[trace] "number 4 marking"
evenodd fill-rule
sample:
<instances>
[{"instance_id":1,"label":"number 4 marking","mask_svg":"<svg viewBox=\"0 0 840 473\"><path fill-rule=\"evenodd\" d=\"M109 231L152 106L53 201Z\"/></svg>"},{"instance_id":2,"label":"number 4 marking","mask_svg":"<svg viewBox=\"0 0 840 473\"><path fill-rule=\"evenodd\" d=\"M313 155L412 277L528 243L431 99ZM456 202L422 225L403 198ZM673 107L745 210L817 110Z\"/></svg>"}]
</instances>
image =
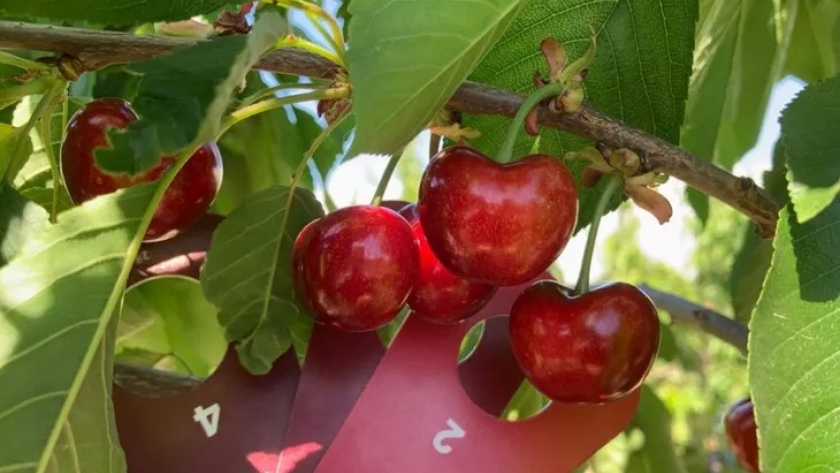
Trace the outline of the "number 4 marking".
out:
<instances>
[{"instance_id":1,"label":"number 4 marking","mask_svg":"<svg viewBox=\"0 0 840 473\"><path fill-rule=\"evenodd\" d=\"M199 406L194 409L193 420L200 424L208 438L213 437L218 432L220 412L220 407L218 403L215 403L206 408Z\"/></svg>"},{"instance_id":2,"label":"number 4 marking","mask_svg":"<svg viewBox=\"0 0 840 473\"><path fill-rule=\"evenodd\" d=\"M433 439L433 445L435 449L439 454L446 455L452 452L453 448L449 445L445 445L444 441L452 439L461 439L465 437L466 433L463 428L458 425L451 417L447 422L448 429L440 430Z\"/></svg>"}]
</instances>

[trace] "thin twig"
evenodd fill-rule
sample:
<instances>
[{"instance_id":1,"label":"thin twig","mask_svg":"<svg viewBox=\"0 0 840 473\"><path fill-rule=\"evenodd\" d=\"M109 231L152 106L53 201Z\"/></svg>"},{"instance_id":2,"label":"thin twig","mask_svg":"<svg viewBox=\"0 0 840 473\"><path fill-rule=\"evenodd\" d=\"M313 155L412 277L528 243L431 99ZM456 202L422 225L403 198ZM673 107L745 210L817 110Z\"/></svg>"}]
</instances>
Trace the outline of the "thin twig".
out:
<instances>
[{"instance_id":1,"label":"thin twig","mask_svg":"<svg viewBox=\"0 0 840 473\"><path fill-rule=\"evenodd\" d=\"M737 348L743 355L747 356L749 330L745 325L713 310L682 298L676 295L655 289L646 284L641 284L638 288L649 296L658 308L669 313L673 322L677 324L692 326L717 338Z\"/></svg>"},{"instance_id":2,"label":"thin twig","mask_svg":"<svg viewBox=\"0 0 840 473\"><path fill-rule=\"evenodd\" d=\"M657 307L669 313L674 324L692 326L731 345L747 357L748 330L746 326L715 311L684 299L676 295L655 289L642 283L639 288L653 300ZM125 388L148 396L162 396L191 390L203 382L201 378L171 373L150 368L117 363L115 367L115 381Z\"/></svg>"},{"instance_id":3,"label":"thin twig","mask_svg":"<svg viewBox=\"0 0 840 473\"><path fill-rule=\"evenodd\" d=\"M644 157L645 170L656 170L681 180L690 186L737 209L754 221L761 236L767 238L774 235L779 207L772 197L749 178L737 177L705 160L700 159L674 145L584 105L579 111L573 114L556 114L542 106L539 123L600 142L613 148L631 148ZM45 51L65 54L77 59L84 70L96 70L110 65L139 61L193 44L195 40L138 35L130 33L62 27L16 22L0 21L0 48ZM450 110L474 114L514 116L523 101L523 97L514 92L465 81L450 99L446 107ZM257 69L295 75L323 78L332 78L343 69L321 57L296 49L275 50L255 64Z\"/></svg>"}]
</instances>

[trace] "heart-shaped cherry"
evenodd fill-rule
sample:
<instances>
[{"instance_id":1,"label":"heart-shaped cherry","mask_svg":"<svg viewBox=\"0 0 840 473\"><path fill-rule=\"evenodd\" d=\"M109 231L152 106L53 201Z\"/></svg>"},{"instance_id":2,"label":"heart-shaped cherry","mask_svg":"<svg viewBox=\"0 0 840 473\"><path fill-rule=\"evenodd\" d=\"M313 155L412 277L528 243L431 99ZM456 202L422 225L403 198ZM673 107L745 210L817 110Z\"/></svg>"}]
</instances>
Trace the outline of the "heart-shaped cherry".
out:
<instances>
[{"instance_id":1,"label":"heart-shaped cherry","mask_svg":"<svg viewBox=\"0 0 840 473\"><path fill-rule=\"evenodd\" d=\"M453 274L442 265L429 246L421 225L416 204L412 204L405 207L399 212L411 225L419 244L420 264L418 276L415 286L408 300L408 305L413 311L413 315L435 323L448 324L460 322L474 314L490 301L497 291L496 286L468 281Z\"/></svg>"},{"instance_id":2,"label":"heart-shaped cherry","mask_svg":"<svg viewBox=\"0 0 840 473\"><path fill-rule=\"evenodd\" d=\"M571 295L570 290L555 282L546 280L535 283L520 294L512 306L509 319L512 350L525 375L538 390L555 401L594 404L606 402L622 398L640 386L653 364L658 350L660 335L660 327L655 306L648 297L634 286L624 283L614 283L598 287L580 296Z\"/></svg>"},{"instance_id":3,"label":"heart-shaped cherry","mask_svg":"<svg viewBox=\"0 0 840 473\"><path fill-rule=\"evenodd\" d=\"M754 406L750 398L744 398L732 405L724 418L724 425L729 445L736 457L744 468L752 473L759 473L759 467L757 433L757 428L754 411Z\"/></svg>"},{"instance_id":4,"label":"heart-shaped cherry","mask_svg":"<svg viewBox=\"0 0 840 473\"><path fill-rule=\"evenodd\" d=\"M578 209L578 195L572 175L559 160L545 155L533 155L511 164L498 164L477 151L465 146L453 146L443 150L433 158L422 176L419 191L419 204L420 219L430 246L445 267L458 276L471 281L498 286L521 285L535 278L548 268L566 246L577 223Z\"/></svg>"},{"instance_id":5,"label":"heart-shaped cherry","mask_svg":"<svg viewBox=\"0 0 840 473\"><path fill-rule=\"evenodd\" d=\"M73 202L79 204L95 197L140 184L157 180L173 163L173 157L163 157L157 166L137 176L107 173L96 165L93 154L95 149L109 146L107 132L109 128L123 129L138 118L127 102L116 98L101 98L88 103L73 115L67 125L66 135L61 147L60 166L64 183ZM221 155L215 142L209 142L200 147L183 166L165 192L147 229L144 241L149 242L159 241L171 238L191 227L205 214L217 195L222 182L223 166Z\"/></svg>"},{"instance_id":6,"label":"heart-shaped cherry","mask_svg":"<svg viewBox=\"0 0 840 473\"><path fill-rule=\"evenodd\" d=\"M317 322L345 331L356 332L371 331L380 328L393 320L405 304L416 280L419 264L418 245L408 222L395 211L379 206L359 205L339 209L307 225L297 236L293 253L293 281L299 299Z\"/></svg>"}]
</instances>

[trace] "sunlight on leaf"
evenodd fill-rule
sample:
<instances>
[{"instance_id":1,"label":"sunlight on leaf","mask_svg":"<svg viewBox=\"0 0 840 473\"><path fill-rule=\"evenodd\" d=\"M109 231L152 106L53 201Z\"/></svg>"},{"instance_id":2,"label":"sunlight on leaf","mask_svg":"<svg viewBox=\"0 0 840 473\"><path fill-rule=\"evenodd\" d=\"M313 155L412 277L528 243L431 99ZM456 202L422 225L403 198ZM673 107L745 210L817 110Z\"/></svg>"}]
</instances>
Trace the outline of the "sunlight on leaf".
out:
<instances>
[{"instance_id":1,"label":"sunlight on leaf","mask_svg":"<svg viewBox=\"0 0 840 473\"><path fill-rule=\"evenodd\" d=\"M434 115L444 104L492 46L514 18L524 0L462 0L450 1L420 0L408 2L397 2L390 0L352 0L348 9L352 17L349 23L349 34L353 41L347 55L350 79L353 86L353 105L357 119L357 130L349 155L353 156L360 153L391 154L399 151L430 123Z\"/></svg>"},{"instance_id":2,"label":"sunlight on leaf","mask_svg":"<svg viewBox=\"0 0 840 473\"><path fill-rule=\"evenodd\" d=\"M112 317L84 379L75 402L68 415L67 421L63 424L60 436L51 458L49 471L61 472L70 471L79 472L124 473L126 469L125 455L119 443L112 400L113 380L114 340L118 317Z\"/></svg>"},{"instance_id":3,"label":"sunlight on leaf","mask_svg":"<svg viewBox=\"0 0 840 473\"><path fill-rule=\"evenodd\" d=\"M231 99L253 65L286 31L286 21L277 11L270 10L261 14L251 33L246 36L223 36L125 67L143 77L137 96L132 102L132 107L141 118L133 122L124 130L111 130L108 135L113 147L97 149L94 154L98 164L105 170L116 173L137 173L150 169L159 163L162 157L170 155L192 144L199 144L214 138L219 129L223 114Z\"/></svg>"},{"instance_id":4,"label":"sunlight on leaf","mask_svg":"<svg viewBox=\"0 0 840 473\"><path fill-rule=\"evenodd\" d=\"M749 349L749 378L759 431L759 450L762 470L777 473L800 473L806 471L835 471L840 470L840 413L840 392L836 388L836 375L840 370L840 270L840 254L837 250L840 239L840 197L827 208L807 223L799 223L789 206L782 211L774 244L775 252L759 302L752 316Z\"/></svg>"},{"instance_id":5,"label":"sunlight on leaf","mask_svg":"<svg viewBox=\"0 0 840 473\"><path fill-rule=\"evenodd\" d=\"M16 432L15 442L0 442L0 471L45 471L92 363L107 325L122 295L121 275L127 272L130 243L141 236L140 221L149 204L156 186L149 184L94 199L61 215L58 224L47 228L24 246L22 254L0 269L0 387L0 432ZM48 372L49 376L36 375Z\"/></svg>"},{"instance_id":6,"label":"sunlight on leaf","mask_svg":"<svg viewBox=\"0 0 840 473\"><path fill-rule=\"evenodd\" d=\"M837 133L837 111L840 106L840 75L827 80L807 87L794 99L784 112L780 121L782 137L787 157L788 177L790 196L800 222L805 222L813 218L833 202L840 191L840 137Z\"/></svg>"}]
</instances>

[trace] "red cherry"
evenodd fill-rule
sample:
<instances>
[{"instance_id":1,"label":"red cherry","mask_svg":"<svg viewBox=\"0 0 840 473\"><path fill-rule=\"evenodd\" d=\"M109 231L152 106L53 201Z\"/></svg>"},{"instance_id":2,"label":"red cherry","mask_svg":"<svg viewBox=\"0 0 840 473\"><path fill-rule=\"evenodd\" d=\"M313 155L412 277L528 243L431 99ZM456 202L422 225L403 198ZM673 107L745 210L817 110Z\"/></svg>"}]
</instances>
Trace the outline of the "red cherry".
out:
<instances>
[{"instance_id":1,"label":"red cherry","mask_svg":"<svg viewBox=\"0 0 840 473\"><path fill-rule=\"evenodd\" d=\"M519 364L526 376L538 390L555 401L595 404L622 398L640 386L653 364L658 350L660 329L656 308L650 299L634 286L624 283L615 283L602 286L580 296L573 296L568 289L553 281L540 281L528 288L519 295L512 306L509 320L512 349Z\"/></svg>"},{"instance_id":2,"label":"red cherry","mask_svg":"<svg viewBox=\"0 0 840 473\"><path fill-rule=\"evenodd\" d=\"M421 225L416 205L412 204L405 207L399 212L410 224L419 244L420 264L418 276L415 286L408 300L408 304L414 315L431 322L446 324L456 323L464 320L474 314L490 301L497 291L497 286L471 282L454 275L442 265L429 246Z\"/></svg>"},{"instance_id":3,"label":"red cherry","mask_svg":"<svg viewBox=\"0 0 840 473\"><path fill-rule=\"evenodd\" d=\"M753 404L750 398L744 398L734 404L725 416L724 423L728 442L733 452L743 467L751 473L759 473L757 430Z\"/></svg>"},{"instance_id":4,"label":"red cherry","mask_svg":"<svg viewBox=\"0 0 840 473\"><path fill-rule=\"evenodd\" d=\"M500 286L521 285L535 278L548 268L566 246L576 225L578 213L577 191L571 173L559 160L545 155L532 155L512 164L499 164L466 146L453 146L443 150L434 157L422 176L419 192L419 213L429 245L440 260L451 272L470 281Z\"/></svg>"},{"instance_id":5,"label":"red cherry","mask_svg":"<svg viewBox=\"0 0 840 473\"><path fill-rule=\"evenodd\" d=\"M79 204L101 195L112 193L118 190L158 179L175 160L171 157L163 157L158 166L138 176L108 173L96 166L93 154L95 149L109 146L106 132L110 128L125 129L130 122L139 119L128 103L117 98L101 98L88 103L71 117L61 149L60 163L63 180L73 202ZM191 227L206 213L221 186L223 171L223 166L220 152L215 142L209 142L197 150L179 172L164 194L146 232L144 242L160 241L171 238Z\"/></svg>"},{"instance_id":6,"label":"red cherry","mask_svg":"<svg viewBox=\"0 0 840 473\"><path fill-rule=\"evenodd\" d=\"M395 211L379 206L359 205L339 209L311 223L300 232L296 240L293 256L293 280L299 299L317 322L345 331L360 332L376 330L395 319L407 300L416 279L419 265L418 246L408 222Z\"/></svg>"}]
</instances>

